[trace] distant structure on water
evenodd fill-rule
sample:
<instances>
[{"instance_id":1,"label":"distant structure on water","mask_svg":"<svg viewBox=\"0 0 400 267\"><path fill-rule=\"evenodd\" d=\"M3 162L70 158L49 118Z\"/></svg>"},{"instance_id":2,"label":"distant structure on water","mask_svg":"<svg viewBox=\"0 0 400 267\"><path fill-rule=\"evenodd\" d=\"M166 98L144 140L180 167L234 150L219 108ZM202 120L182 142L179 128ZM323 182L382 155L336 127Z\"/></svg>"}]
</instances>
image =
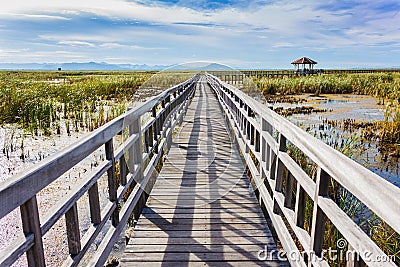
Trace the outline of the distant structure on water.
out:
<instances>
[{"instance_id":1,"label":"distant structure on water","mask_svg":"<svg viewBox=\"0 0 400 267\"><path fill-rule=\"evenodd\" d=\"M323 73L323 70L314 70L314 65L318 64L317 63L317 62L307 57L303 57L301 58L296 60L291 63L293 66L294 64L294 70L297 76L298 75L317 74ZM307 67L308 64L308 69Z\"/></svg>"}]
</instances>

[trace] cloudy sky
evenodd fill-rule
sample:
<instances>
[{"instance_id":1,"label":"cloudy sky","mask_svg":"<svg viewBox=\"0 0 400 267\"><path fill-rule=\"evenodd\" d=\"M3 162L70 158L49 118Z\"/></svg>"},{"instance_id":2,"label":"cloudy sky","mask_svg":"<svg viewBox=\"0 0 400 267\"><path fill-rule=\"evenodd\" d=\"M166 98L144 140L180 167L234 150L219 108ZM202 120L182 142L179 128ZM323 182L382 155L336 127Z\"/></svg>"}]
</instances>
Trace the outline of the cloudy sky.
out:
<instances>
[{"instance_id":1,"label":"cloudy sky","mask_svg":"<svg viewBox=\"0 0 400 267\"><path fill-rule=\"evenodd\" d=\"M400 66L400 0L345 0L341 1L321 0L268 0L211 1L167 0L152 1L146 0L12 0L0 6L0 63L55 62L86 62L90 61L114 63L147 64L175 64L194 61L211 61L244 68L291 68L290 62L302 56L307 56L319 62L318 68L387 67Z\"/></svg>"}]
</instances>

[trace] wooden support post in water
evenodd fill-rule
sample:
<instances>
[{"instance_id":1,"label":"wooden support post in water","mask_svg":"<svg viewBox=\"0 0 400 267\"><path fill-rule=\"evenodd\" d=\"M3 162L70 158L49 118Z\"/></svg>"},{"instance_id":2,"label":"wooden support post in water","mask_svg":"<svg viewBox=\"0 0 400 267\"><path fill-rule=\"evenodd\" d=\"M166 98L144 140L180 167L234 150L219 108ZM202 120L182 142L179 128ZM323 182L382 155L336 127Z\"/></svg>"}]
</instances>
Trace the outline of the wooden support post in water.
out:
<instances>
[{"instance_id":1,"label":"wooden support post in water","mask_svg":"<svg viewBox=\"0 0 400 267\"><path fill-rule=\"evenodd\" d=\"M117 205L117 207L114 211L111 216L112 224L113 226L117 226L119 222L119 216L117 198L117 187L118 187L116 179L116 172L115 170L116 166L114 158L114 156L113 139L110 139L109 141L105 143L105 147L106 159L111 161L111 166L107 171L108 178L109 194L109 200Z\"/></svg>"},{"instance_id":2,"label":"wooden support post in water","mask_svg":"<svg viewBox=\"0 0 400 267\"><path fill-rule=\"evenodd\" d=\"M42 233L41 229L38 209L36 195L20 206L21 217L23 230L25 235L34 234L34 244L26 253L28 262L28 266L32 266L39 267L45 266L44 252L43 249Z\"/></svg>"}]
</instances>

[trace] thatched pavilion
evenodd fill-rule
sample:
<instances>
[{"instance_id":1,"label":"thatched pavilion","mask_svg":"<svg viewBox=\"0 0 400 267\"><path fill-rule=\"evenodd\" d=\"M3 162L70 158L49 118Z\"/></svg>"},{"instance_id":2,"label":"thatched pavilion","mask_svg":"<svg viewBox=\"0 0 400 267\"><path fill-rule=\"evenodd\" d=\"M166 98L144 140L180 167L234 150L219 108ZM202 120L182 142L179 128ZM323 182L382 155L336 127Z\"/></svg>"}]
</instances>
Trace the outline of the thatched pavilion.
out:
<instances>
[{"instance_id":1,"label":"thatched pavilion","mask_svg":"<svg viewBox=\"0 0 400 267\"><path fill-rule=\"evenodd\" d=\"M303 57L299 59L292 62L291 64L293 64L295 69L295 72L312 73L313 73L314 65L318 63L317 62L311 59L306 57ZM308 65L308 68L305 67Z\"/></svg>"}]
</instances>

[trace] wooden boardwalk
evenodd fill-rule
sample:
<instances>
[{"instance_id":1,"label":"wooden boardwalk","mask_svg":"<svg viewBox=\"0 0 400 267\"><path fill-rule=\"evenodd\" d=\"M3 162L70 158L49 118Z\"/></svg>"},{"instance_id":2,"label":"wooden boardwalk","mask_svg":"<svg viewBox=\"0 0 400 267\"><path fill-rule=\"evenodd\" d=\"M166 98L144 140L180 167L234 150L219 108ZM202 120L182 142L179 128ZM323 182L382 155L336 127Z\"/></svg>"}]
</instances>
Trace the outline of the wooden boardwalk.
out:
<instances>
[{"instance_id":1,"label":"wooden boardwalk","mask_svg":"<svg viewBox=\"0 0 400 267\"><path fill-rule=\"evenodd\" d=\"M166 160L129 242L121 260L121 266L202 266L206 265L217 266L278 266L287 264L274 259L258 260L258 252L265 249L274 250L276 246L261 209L248 181L239 153L231 140L217 99L203 79L199 81L195 95L184 119L183 126L176 135Z\"/></svg>"},{"instance_id":2,"label":"wooden boardwalk","mask_svg":"<svg viewBox=\"0 0 400 267\"><path fill-rule=\"evenodd\" d=\"M397 234L400 234L400 189L299 128L240 90L207 73L204 77L198 73L191 78L166 90L100 127L71 145L18 174L0 183L0 220L18 209L21 214L21 225L15 237L0 249L0 266L13 266L25 254L29 267L44 267L51 258L46 251L45 235L64 218L66 233L56 240L68 244L68 252L62 266L104 266L132 215L142 212L120 262L124 266L276 266L287 265L287 261L278 261L276 254L269 255L276 247L260 205L267 214L291 266L328 266L333 263L327 256L324 240L329 230L325 226L328 221L340 232L347 247L346 266L398 266L398 258L384 252L364 230L341 207L329 193L331 184L347 191L359 201L353 204L365 206ZM38 209L38 195L100 148L104 148L104 160L83 175L62 198L43 214ZM316 166L316 172L310 177L287 149L301 150L309 161ZM89 201L90 221L79 213L78 202L86 193ZM99 179L107 176L108 197L104 199L104 187L100 192ZM257 186L257 199L253 191L245 171L251 174L251 184ZM163 159L165 164L155 180L156 168ZM124 143L115 142L125 131L128 135ZM143 200L149 195L144 191L153 187L146 204ZM312 216L306 215L312 205Z\"/></svg>"}]
</instances>

